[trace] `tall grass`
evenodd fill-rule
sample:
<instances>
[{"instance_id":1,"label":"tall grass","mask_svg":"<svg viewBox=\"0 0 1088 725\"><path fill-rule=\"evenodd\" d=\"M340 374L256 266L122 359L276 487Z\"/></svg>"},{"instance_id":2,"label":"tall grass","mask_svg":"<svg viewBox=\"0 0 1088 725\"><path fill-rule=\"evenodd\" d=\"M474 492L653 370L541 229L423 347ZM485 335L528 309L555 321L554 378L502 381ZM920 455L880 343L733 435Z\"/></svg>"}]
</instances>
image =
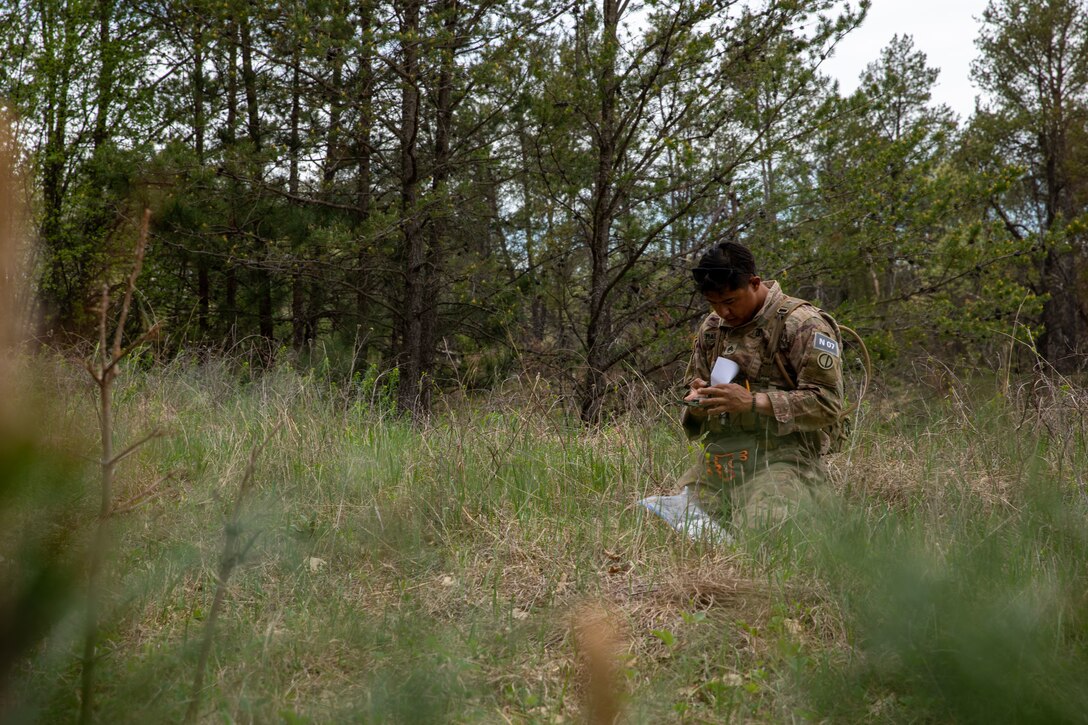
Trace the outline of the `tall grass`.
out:
<instances>
[{"instance_id":1,"label":"tall grass","mask_svg":"<svg viewBox=\"0 0 1088 725\"><path fill-rule=\"evenodd\" d=\"M1023 721L1075 719L1083 709L1085 583L1084 491L1077 478L1086 460L1077 387L1026 388L1014 396L956 394L941 401L870 407L853 448L835 462L836 492L828 506L788 532L717 550L689 544L640 513L633 501L669 489L692 455L677 426L656 408L634 413L592 432L563 415L543 382L526 381L521 393L459 401L418 429L390 415L374 385L334 385L286 366L255 376L224 361L136 366L117 381L118 436L162 426L169 434L149 444L117 481L121 489L175 470L169 492L119 519L112 556L96 700L101 721L181 721L215 584L224 521L252 449L281 420L288 421L258 461L242 527L259 535L229 582L208 666L202 718L210 720L413 722L567 722L584 717L589 693L577 659L571 612L608 610L620 650L616 665L624 722L820 719L981 720L1004 714ZM78 711L78 623L67 617L20 666L13 701L25 718L67 720ZM74 392L80 371L62 360L38 359L34 366L40 390L51 386L65 405L44 410L46 429L73 430L72 447L89 446L74 421L93 419L91 396Z\"/></svg>"},{"instance_id":2,"label":"tall grass","mask_svg":"<svg viewBox=\"0 0 1088 725\"><path fill-rule=\"evenodd\" d=\"M971 722L1081 722L1088 712L1088 497L1083 478L1088 452L1083 428L1088 396L1073 383L1040 378L1011 395L976 399L959 387L946 403L930 409L926 418L869 432L867 446L846 472L847 496L831 511L825 513L802 555L838 604L850 635L849 648L826 654L808 684L820 714L849 720L877 716L930 717ZM887 470L889 449L895 452L894 475L880 475Z\"/></svg>"}]
</instances>

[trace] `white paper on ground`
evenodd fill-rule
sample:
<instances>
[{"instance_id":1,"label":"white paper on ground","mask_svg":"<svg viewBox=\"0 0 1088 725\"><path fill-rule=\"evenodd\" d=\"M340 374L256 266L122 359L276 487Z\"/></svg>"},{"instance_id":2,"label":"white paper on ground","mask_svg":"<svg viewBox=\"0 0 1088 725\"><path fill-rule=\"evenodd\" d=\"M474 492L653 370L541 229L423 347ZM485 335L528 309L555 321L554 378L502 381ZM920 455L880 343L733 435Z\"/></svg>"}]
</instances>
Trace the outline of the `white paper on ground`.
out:
<instances>
[{"instance_id":1,"label":"white paper on ground","mask_svg":"<svg viewBox=\"0 0 1088 725\"><path fill-rule=\"evenodd\" d=\"M711 372L711 386L723 385L732 382L739 371L739 365L734 361L725 357L718 357Z\"/></svg>"},{"instance_id":2,"label":"white paper on ground","mask_svg":"<svg viewBox=\"0 0 1088 725\"><path fill-rule=\"evenodd\" d=\"M693 540L717 544L730 543L734 540L730 534L699 507L694 497L690 496L686 486L679 494L672 496L653 496L640 500L638 504L663 519L669 526Z\"/></svg>"}]
</instances>

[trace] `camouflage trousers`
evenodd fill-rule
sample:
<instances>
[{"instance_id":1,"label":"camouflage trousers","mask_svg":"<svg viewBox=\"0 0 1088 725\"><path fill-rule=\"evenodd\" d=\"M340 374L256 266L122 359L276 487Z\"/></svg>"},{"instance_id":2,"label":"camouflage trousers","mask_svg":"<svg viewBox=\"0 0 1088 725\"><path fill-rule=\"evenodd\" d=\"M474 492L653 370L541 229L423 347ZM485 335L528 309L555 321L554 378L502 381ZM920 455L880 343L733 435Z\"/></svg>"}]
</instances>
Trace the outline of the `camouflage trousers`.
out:
<instances>
[{"instance_id":1,"label":"camouflage trousers","mask_svg":"<svg viewBox=\"0 0 1088 725\"><path fill-rule=\"evenodd\" d=\"M679 478L678 487L687 489L698 501L701 508L719 522L739 527L776 525L784 522L801 508L822 498L828 479L828 470L821 457L792 446L785 446L770 450L749 440L710 440L698 454L698 460Z\"/></svg>"}]
</instances>

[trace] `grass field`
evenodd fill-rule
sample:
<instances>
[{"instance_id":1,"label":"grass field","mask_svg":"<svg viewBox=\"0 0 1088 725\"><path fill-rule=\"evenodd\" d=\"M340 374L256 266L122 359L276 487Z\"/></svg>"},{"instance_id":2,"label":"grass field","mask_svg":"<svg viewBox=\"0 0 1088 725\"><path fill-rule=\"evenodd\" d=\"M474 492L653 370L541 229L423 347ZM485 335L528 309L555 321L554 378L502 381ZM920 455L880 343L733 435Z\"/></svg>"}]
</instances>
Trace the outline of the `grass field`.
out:
<instances>
[{"instance_id":1,"label":"grass field","mask_svg":"<svg viewBox=\"0 0 1088 725\"><path fill-rule=\"evenodd\" d=\"M1084 425L1088 396L1077 386L1040 379L1009 386L944 379L941 388L871 396L849 450L834 459L835 489L826 506L786 532L750 536L716 549L685 542L635 509L637 498L667 491L692 455L669 408L646 405L591 433L563 415L552 392L539 381L484 397L444 401L430 424L417 429L390 415L381 380L343 387L285 368L257 377L222 362L125 371L116 394L118 448L158 425L167 432L133 455L120 469L120 499L169 472L162 494L112 519L96 686L96 720L103 722L181 721L186 712L224 540L224 526L253 448L271 436L257 463L237 534L249 547L229 580L200 700L199 719L218 722L578 722L585 718L586 675L574 632L579 627L613 633L624 722L955 721L1082 722L1088 709L1088 453ZM49 569L54 588L26 588L39 616L6 674L5 711L12 721L72 721L79 712L82 595L70 586L94 526L97 430L92 386L76 365L38 360L4 438L4 575L9 588Z\"/></svg>"}]
</instances>

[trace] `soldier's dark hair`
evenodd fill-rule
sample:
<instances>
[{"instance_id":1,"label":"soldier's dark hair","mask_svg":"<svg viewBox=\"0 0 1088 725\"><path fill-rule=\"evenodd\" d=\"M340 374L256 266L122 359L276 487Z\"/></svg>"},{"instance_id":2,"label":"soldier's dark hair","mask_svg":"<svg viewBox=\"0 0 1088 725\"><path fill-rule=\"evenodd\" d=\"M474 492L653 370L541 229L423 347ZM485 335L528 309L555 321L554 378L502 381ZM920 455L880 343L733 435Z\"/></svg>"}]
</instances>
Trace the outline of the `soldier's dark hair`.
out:
<instances>
[{"instance_id":1,"label":"soldier's dark hair","mask_svg":"<svg viewBox=\"0 0 1088 725\"><path fill-rule=\"evenodd\" d=\"M755 261L752 252L744 245L735 241L728 241L717 244L700 258L698 266L691 270L697 289L701 294L735 290L745 286L756 273Z\"/></svg>"}]
</instances>

